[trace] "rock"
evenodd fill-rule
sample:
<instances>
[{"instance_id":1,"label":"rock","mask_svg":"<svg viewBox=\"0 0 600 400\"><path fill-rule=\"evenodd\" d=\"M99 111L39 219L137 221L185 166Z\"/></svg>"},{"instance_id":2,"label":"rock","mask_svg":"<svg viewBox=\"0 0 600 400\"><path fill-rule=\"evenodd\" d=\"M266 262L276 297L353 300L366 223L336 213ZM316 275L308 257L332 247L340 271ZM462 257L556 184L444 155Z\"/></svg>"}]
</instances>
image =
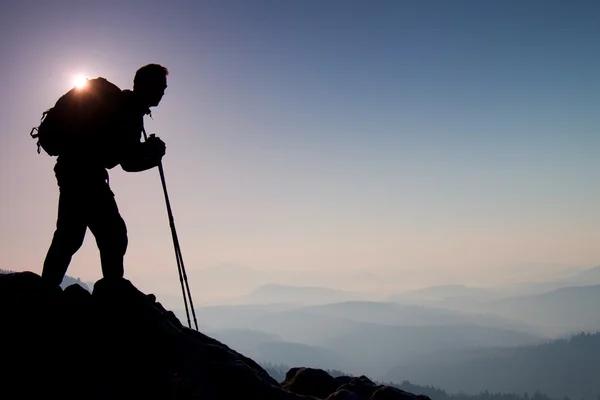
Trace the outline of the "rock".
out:
<instances>
[{"instance_id":1,"label":"rock","mask_svg":"<svg viewBox=\"0 0 600 400\"><path fill-rule=\"evenodd\" d=\"M339 387L339 390L344 389L362 396L366 399L369 399L373 394L379 388L378 385L365 376L359 376L361 377L354 378L349 382Z\"/></svg>"},{"instance_id":2,"label":"rock","mask_svg":"<svg viewBox=\"0 0 600 400\"><path fill-rule=\"evenodd\" d=\"M362 396L345 389L341 389L336 391L326 398L326 400L365 400L365 397Z\"/></svg>"},{"instance_id":3,"label":"rock","mask_svg":"<svg viewBox=\"0 0 600 400\"><path fill-rule=\"evenodd\" d=\"M334 378L336 379L336 380L340 386L351 382L354 377L350 376L339 376Z\"/></svg>"},{"instance_id":4,"label":"rock","mask_svg":"<svg viewBox=\"0 0 600 400\"><path fill-rule=\"evenodd\" d=\"M185 399L222 400L226 399L299 400L333 399L338 400L368 400L372 394L375 400L400 398L410 400L417 396L408 393L378 386L367 378L333 377L323 370L299 367L290 369L281 385L255 362L209 336L184 326L171 311L166 310L153 295L143 294L127 279L109 280L102 279L95 283L92 294L77 284L64 288L49 286L34 272L0 274L0 352L0 398L22 399L49 398L88 400L139 398L181 400Z\"/></svg>"},{"instance_id":5,"label":"rock","mask_svg":"<svg viewBox=\"0 0 600 400\"><path fill-rule=\"evenodd\" d=\"M428 396L418 396L414 394L389 386L381 386L374 392L370 399L371 400L413 400L428 399Z\"/></svg>"},{"instance_id":6,"label":"rock","mask_svg":"<svg viewBox=\"0 0 600 400\"><path fill-rule=\"evenodd\" d=\"M208 336L185 327L150 296L144 295L126 279L111 281L101 280L96 283L92 295L77 284L64 288L47 286L37 274L26 272L0 275L0 305L2 357L0 364L0 398L34 398L91 399L121 398L210 399L252 398L277 400L281 399L298 400L311 398L289 392L283 388L253 361Z\"/></svg>"},{"instance_id":7,"label":"rock","mask_svg":"<svg viewBox=\"0 0 600 400\"><path fill-rule=\"evenodd\" d=\"M302 367L292 367L294 368L290 368L286 374L284 383L292 380L293 378L296 374Z\"/></svg>"},{"instance_id":8,"label":"rock","mask_svg":"<svg viewBox=\"0 0 600 400\"><path fill-rule=\"evenodd\" d=\"M298 368L293 376L288 381L287 378L291 373L286 374L286 382L284 382L283 387L295 393L300 394L313 396L324 399L337 390L339 383L330 374L323 370L310 368Z\"/></svg>"}]
</instances>

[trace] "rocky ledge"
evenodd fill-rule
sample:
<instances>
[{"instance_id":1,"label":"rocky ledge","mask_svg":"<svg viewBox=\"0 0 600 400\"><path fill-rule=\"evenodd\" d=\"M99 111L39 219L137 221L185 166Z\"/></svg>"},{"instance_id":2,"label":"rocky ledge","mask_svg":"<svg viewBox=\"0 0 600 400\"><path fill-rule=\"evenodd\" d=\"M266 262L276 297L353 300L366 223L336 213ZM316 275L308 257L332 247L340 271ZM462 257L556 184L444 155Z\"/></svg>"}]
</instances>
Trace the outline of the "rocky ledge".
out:
<instances>
[{"instance_id":1,"label":"rocky ledge","mask_svg":"<svg viewBox=\"0 0 600 400\"><path fill-rule=\"evenodd\" d=\"M277 382L255 362L214 339L182 325L175 315L157 302L155 296L142 293L128 280L109 281L99 280L91 293L76 284L66 288L50 287L34 272L0 274L0 340L2 355L0 362L0 398L7 399L164 399L198 399L209 400L232 399L279 400L324 399L381 400L385 399L430 400L425 396L412 394L392 387L377 384L364 377L332 377L325 371L307 368L291 368L284 382Z\"/></svg>"}]
</instances>

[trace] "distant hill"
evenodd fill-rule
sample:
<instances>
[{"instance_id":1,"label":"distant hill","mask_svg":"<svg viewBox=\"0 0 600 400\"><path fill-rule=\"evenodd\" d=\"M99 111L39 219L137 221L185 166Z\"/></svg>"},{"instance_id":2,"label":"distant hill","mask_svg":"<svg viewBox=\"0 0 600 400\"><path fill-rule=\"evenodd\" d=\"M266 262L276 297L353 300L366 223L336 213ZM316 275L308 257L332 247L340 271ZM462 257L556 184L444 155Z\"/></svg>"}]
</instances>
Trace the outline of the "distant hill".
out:
<instances>
[{"instance_id":1,"label":"distant hill","mask_svg":"<svg viewBox=\"0 0 600 400\"><path fill-rule=\"evenodd\" d=\"M363 299L353 294L349 298L350 292L326 288L330 287L347 288L354 290L351 286L365 286L366 278L362 279L362 274L353 273L346 271L331 271L303 269L295 270L260 269L229 263L225 263L209 267L189 271L187 275L191 285L196 286L195 281L203 287L201 296L213 304L249 304L279 302L298 302L299 298L303 302L310 298L302 294L324 296L326 302L332 301L353 300ZM173 293L179 288L172 286L171 291L161 287L160 292ZM327 296L336 296L332 292L345 296L332 298ZM319 300L314 300L309 304L316 304ZM210 285L204 284L210 281Z\"/></svg>"},{"instance_id":2,"label":"distant hill","mask_svg":"<svg viewBox=\"0 0 600 400\"><path fill-rule=\"evenodd\" d=\"M62 281L61 286L63 289L71 285L76 284L80 285L82 287L88 291L91 292L91 288L84 282L79 278L74 278L69 276L65 276Z\"/></svg>"},{"instance_id":3,"label":"distant hill","mask_svg":"<svg viewBox=\"0 0 600 400\"><path fill-rule=\"evenodd\" d=\"M600 266L584 269L570 269L569 273L545 282L525 282L515 283L508 285L504 285L497 287L506 295L519 295L523 296L527 295L540 294L566 287L581 286L587 286L600 285Z\"/></svg>"},{"instance_id":4,"label":"distant hill","mask_svg":"<svg viewBox=\"0 0 600 400\"><path fill-rule=\"evenodd\" d=\"M304 304L319 304L363 299L367 296L357 293L323 287L311 286L299 286L275 284L267 284L254 289L251 293L238 299L239 304L266 304L281 303Z\"/></svg>"},{"instance_id":5,"label":"distant hill","mask_svg":"<svg viewBox=\"0 0 600 400\"><path fill-rule=\"evenodd\" d=\"M490 289L475 287L470 287L462 285L441 285L439 286L432 286L406 292L399 293L388 296L387 300L392 302L407 303L435 302L450 299L460 298L477 299L486 299L494 296L494 292Z\"/></svg>"},{"instance_id":6,"label":"distant hill","mask_svg":"<svg viewBox=\"0 0 600 400\"><path fill-rule=\"evenodd\" d=\"M398 300L402 299L402 304L414 304L446 309L469 314L484 314L511 322L505 326L513 328L523 327L526 331L541 334L548 338L567 335L584 331L593 331L600 330L600 315L597 311L597 306L600 302L600 285L587 285L561 286L555 283L517 284L486 289L480 288L450 287L434 287L415 292L409 292L393 297ZM581 272L593 282L592 276L600 270L597 268ZM444 298L449 293L453 296ZM526 329L527 325L534 329Z\"/></svg>"},{"instance_id":7,"label":"distant hill","mask_svg":"<svg viewBox=\"0 0 600 400\"><path fill-rule=\"evenodd\" d=\"M565 283L571 285L600 285L600 266L596 266L577 273L573 276L565 279Z\"/></svg>"},{"instance_id":8,"label":"distant hill","mask_svg":"<svg viewBox=\"0 0 600 400\"><path fill-rule=\"evenodd\" d=\"M277 335L271 334L256 330L248 329L221 329L217 330L207 330L206 333L232 347L237 348L244 352L251 353L253 349L262 343L271 342L283 342L282 338Z\"/></svg>"},{"instance_id":9,"label":"distant hill","mask_svg":"<svg viewBox=\"0 0 600 400\"><path fill-rule=\"evenodd\" d=\"M515 331L473 326L384 326L372 324L362 324L352 329L323 341L320 345L345 355L363 370L367 371L377 378L383 377L386 372L401 360L417 360L427 355L441 350L477 348L495 346L510 346L539 343L540 339L535 336Z\"/></svg>"},{"instance_id":10,"label":"distant hill","mask_svg":"<svg viewBox=\"0 0 600 400\"><path fill-rule=\"evenodd\" d=\"M467 348L471 346L506 346L535 343L541 340L538 336L511 329L479 325L467 316L457 315L453 320L452 313L441 310L432 310L419 307L405 307L395 304L360 302L349 302L326 305L301 307L267 305L238 307L228 306L201 308L197 311L198 319L216 331L226 329L242 329L259 330L265 334L275 335L285 342L301 343L310 346L324 348L336 354L342 354L347 362L346 371L365 371L374 375L383 374L402 360L445 349ZM282 357L281 362L287 361Z\"/></svg>"},{"instance_id":11,"label":"distant hill","mask_svg":"<svg viewBox=\"0 0 600 400\"><path fill-rule=\"evenodd\" d=\"M256 319L260 316L291 309L297 306L282 304L268 304L266 305L225 305L198 307L195 310L198 320L203 322L209 330L247 329L255 329L258 325L255 324ZM185 318L185 311L178 309L175 314L182 320Z\"/></svg>"},{"instance_id":12,"label":"distant hill","mask_svg":"<svg viewBox=\"0 0 600 400\"><path fill-rule=\"evenodd\" d=\"M451 392L463 391L467 393L476 393L484 391L497 392L532 393L538 390L556 398L567 396L573 399L596 400L600 391L600 382L597 378L598 372L597 368L600 357L600 333L580 334L567 339L562 339L539 345L507 348L473 349L466 351L449 351L436 353L397 367L384 376L386 380L394 381L400 379L405 379L415 383L433 385Z\"/></svg>"},{"instance_id":13,"label":"distant hill","mask_svg":"<svg viewBox=\"0 0 600 400\"><path fill-rule=\"evenodd\" d=\"M600 313L598 309L600 302L600 285L584 286L564 287L540 294L525 296L520 296L476 304L477 310L490 312L502 316L529 322L543 327L551 334L560 335L582 331L595 331L600 330Z\"/></svg>"},{"instance_id":14,"label":"distant hill","mask_svg":"<svg viewBox=\"0 0 600 400\"><path fill-rule=\"evenodd\" d=\"M271 360L277 363L285 362L294 365L300 365L308 367L334 369L341 368L348 364L347 358L342 355L324 347L306 345L301 343L283 342L265 342L258 345L258 355L256 359L262 361Z\"/></svg>"},{"instance_id":15,"label":"distant hill","mask_svg":"<svg viewBox=\"0 0 600 400\"><path fill-rule=\"evenodd\" d=\"M340 368L348 363L345 358L331 350L321 347L298 343L284 341L279 336L255 330L247 329L226 329L222 330L207 331L211 336L241 353L258 361L266 361L278 363L286 363L292 365L300 365L317 368Z\"/></svg>"},{"instance_id":16,"label":"distant hill","mask_svg":"<svg viewBox=\"0 0 600 400\"><path fill-rule=\"evenodd\" d=\"M386 301L411 304L425 304L435 306L446 304L452 307L464 305L465 303L495 300L511 297L541 294L565 287L580 286L600 285L600 266L585 269L579 268L572 268L562 269L560 273L554 272L547 281L530 281L526 280L483 287L473 287L462 285L445 285L431 286L413 290L396 293L386 297Z\"/></svg>"},{"instance_id":17,"label":"distant hill","mask_svg":"<svg viewBox=\"0 0 600 400\"><path fill-rule=\"evenodd\" d=\"M265 332L278 335L287 341L302 343L318 346L322 344L324 340L336 337L341 334L356 329L360 326L368 324L344 318L313 314L299 310L293 309L261 314L243 322L245 327L256 327Z\"/></svg>"},{"instance_id":18,"label":"distant hill","mask_svg":"<svg viewBox=\"0 0 600 400\"><path fill-rule=\"evenodd\" d=\"M358 321L384 325L435 326L469 325L491 327L504 329L508 328L514 330L532 333L539 332L535 326L490 314L468 314L441 308L428 307L409 304L401 304L389 302L355 301L309 306L298 309L298 311L319 315L344 318Z\"/></svg>"}]
</instances>

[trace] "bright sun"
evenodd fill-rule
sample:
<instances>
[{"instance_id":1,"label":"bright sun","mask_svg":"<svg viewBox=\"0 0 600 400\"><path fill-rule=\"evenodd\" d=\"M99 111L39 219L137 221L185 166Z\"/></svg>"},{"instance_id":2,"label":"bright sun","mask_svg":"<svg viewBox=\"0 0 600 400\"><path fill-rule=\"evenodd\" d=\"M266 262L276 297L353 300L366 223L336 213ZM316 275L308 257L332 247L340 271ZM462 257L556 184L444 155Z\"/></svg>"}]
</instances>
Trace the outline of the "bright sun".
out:
<instances>
[{"instance_id":1,"label":"bright sun","mask_svg":"<svg viewBox=\"0 0 600 400\"><path fill-rule=\"evenodd\" d=\"M73 80L73 83L76 88L81 88L85 87L87 83L87 78L82 74L78 74L80 75L75 76Z\"/></svg>"}]
</instances>

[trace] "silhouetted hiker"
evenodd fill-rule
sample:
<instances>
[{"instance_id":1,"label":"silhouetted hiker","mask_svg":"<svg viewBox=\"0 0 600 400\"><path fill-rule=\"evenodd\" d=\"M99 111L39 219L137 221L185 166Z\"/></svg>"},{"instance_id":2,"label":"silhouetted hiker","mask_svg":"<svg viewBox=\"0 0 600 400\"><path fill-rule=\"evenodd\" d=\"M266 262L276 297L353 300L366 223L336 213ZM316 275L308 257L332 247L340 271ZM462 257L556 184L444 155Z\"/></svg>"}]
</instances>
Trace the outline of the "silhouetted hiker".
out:
<instances>
[{"instance_id":1,"label":"silhouetted hiker","mask_svg":"<svg viewBox=\"0 0 600 400\"><path fill-rule=\"evenodd\" d=\"M150 108L159 105L167 85L168 70L160 64L150 64L137 69L133 83L133 90L117 90L118 96L110 103L113 110L104 121L93 121L84 128L98 133L91 142L83 139L66 144L59 154L54 169L59 189L58 215L55 232L43 266L42 277L53 285L60 285L73 256L83 243L87 228L94 234L99 251L104 279L120 278L124 276L124 257L128 243L126 224L120 214L112 191L109 186L108 170L120 164L123 170L129 172L141 172L157 166L165 153L165 144L157 137L151 137L145 142L141 141L144 116L150 114ZM81 132L83 137L90 137L89 132Z\"/></svg>"}]
</instances>

